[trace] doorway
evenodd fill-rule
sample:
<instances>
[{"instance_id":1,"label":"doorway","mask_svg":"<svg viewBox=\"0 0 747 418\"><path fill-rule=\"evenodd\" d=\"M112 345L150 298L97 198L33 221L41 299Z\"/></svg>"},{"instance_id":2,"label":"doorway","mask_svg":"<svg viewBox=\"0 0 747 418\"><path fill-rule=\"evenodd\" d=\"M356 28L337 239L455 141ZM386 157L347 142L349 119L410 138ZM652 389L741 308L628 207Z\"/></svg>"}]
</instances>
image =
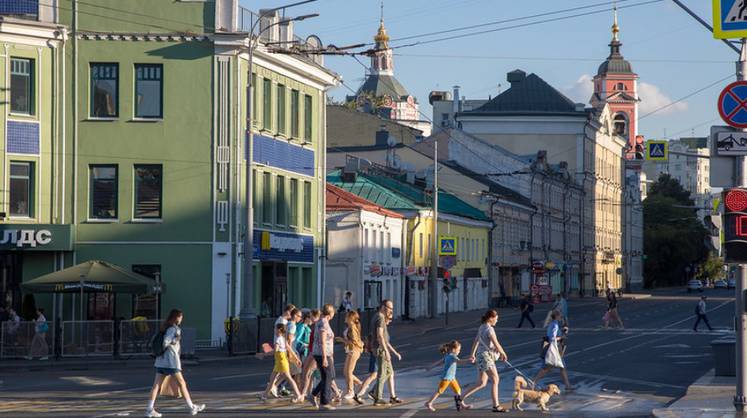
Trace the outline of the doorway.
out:
<instances>
[{"instance_id":1,"label":"doorway","mask_svg":"<svg viewBox=\"0 0 747 418\"><path fill-rule=\"evenodd\" d=\"M262 316L271 317L280 315L287 304L288 285L287 274L287 263L281 262L263 262L261 265L261 293L262 307L261 312Z\"/></svg>"},{"instance_id":2,"label":"doorway","mask_svg":"<svg viewBox=\"0 0 747 418\"><path fill-rule=\"evenodd\" d=\"M22 253L1 252L0 257L0 306L5 306L13 309L20 314L22 314L22 296L20 286L22 279Z\"/></svg>"}]
</instances>

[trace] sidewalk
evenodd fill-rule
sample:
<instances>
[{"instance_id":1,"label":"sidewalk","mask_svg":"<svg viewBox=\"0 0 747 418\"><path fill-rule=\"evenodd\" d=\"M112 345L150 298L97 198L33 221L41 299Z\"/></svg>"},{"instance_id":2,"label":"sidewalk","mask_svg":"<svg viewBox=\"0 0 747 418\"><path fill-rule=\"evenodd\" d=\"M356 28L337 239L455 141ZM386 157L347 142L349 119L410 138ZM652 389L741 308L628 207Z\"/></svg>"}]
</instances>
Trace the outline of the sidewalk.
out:
<instances>
[{"instance_id":1,"label":"sidewalk","mask_svg":"<svg viewBox=\"0 0 747 418\"><path fill-rule=\"evenodd\" d=\"M737 415L733 405L733 399L735 392L736 378L716 376L712 370L689 386L686 394L667 408L656 409L652 411L652 417L667 418L735 417L743 415Z\"/></svg>"}]
</instances>

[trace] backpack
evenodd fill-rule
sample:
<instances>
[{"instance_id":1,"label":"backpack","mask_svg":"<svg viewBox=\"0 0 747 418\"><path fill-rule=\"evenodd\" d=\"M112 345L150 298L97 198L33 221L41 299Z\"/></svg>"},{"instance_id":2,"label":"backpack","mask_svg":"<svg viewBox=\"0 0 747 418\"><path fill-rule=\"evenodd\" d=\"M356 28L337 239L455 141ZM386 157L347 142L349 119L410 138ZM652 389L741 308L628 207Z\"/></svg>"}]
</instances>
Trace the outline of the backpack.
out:
<instances>
[{"instance_id":1,"label":"backpack","mask_svg":"<svg viewBox=\"0 0 747 418\"><path fill-rule=\"evenodd\" d=\"M155 334L152 338L150 342L151 350L151 355L154 357L159 357L163 355L165 351L164 346L163 348L164 343L164 339L165 333L160 331Z\"/></svg>"}]
</instances>

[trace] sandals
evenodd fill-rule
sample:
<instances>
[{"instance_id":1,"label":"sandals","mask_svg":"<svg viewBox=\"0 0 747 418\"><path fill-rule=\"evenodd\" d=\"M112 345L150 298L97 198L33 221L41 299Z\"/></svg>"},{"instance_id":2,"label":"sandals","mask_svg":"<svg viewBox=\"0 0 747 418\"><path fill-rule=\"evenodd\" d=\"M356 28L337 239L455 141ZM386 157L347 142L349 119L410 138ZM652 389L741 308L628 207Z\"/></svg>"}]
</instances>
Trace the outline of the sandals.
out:
<instances>
[{"instance_id":1,"label":"sandals","mask_svg":"<svg viewBox=\"0 0 747 418\"><path fill-rule=\"evenodd\" d=\"M508 411L508 410L499 405L500 406L493 406L492 411L492 412L501 413L507 413Z\"/></svg>"}]
</instances>

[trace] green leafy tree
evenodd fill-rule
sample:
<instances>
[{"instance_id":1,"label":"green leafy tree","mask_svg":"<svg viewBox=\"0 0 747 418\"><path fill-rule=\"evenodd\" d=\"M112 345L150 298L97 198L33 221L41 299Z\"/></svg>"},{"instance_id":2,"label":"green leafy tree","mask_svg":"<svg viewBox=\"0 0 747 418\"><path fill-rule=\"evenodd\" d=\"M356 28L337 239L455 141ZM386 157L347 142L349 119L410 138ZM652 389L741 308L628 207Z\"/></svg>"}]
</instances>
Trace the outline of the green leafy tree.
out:
<instances>
[{"instance_id":1,"label":"green leafy tree","mask_svg":"<svg viewBox=\"0 0 747 418\"><path fill-rule=\"evenodd\" d=\"M724 266L723 259L712 254L710 254L707 260L702 264L697 276L698 279L715 281L724 278L725 273L723 268Z\"/></svg>"},{"instance_id":2,"label":"green leafy tree","mask_svg":"<svg viewBox=\"0 0 747 418\"><path fill-rule=\"evenodd\" d=\"M643 203L644 219L644 251L646 258L644 263L645 279L644 283L646 287L683 285L687 281L686 268L699 264L708 259L708 250L706 244L708 233L705 227L699 219L689 192L684 189L677 180L663 173L651 188L648 196Z\"/></svg>"}]
</instances>

